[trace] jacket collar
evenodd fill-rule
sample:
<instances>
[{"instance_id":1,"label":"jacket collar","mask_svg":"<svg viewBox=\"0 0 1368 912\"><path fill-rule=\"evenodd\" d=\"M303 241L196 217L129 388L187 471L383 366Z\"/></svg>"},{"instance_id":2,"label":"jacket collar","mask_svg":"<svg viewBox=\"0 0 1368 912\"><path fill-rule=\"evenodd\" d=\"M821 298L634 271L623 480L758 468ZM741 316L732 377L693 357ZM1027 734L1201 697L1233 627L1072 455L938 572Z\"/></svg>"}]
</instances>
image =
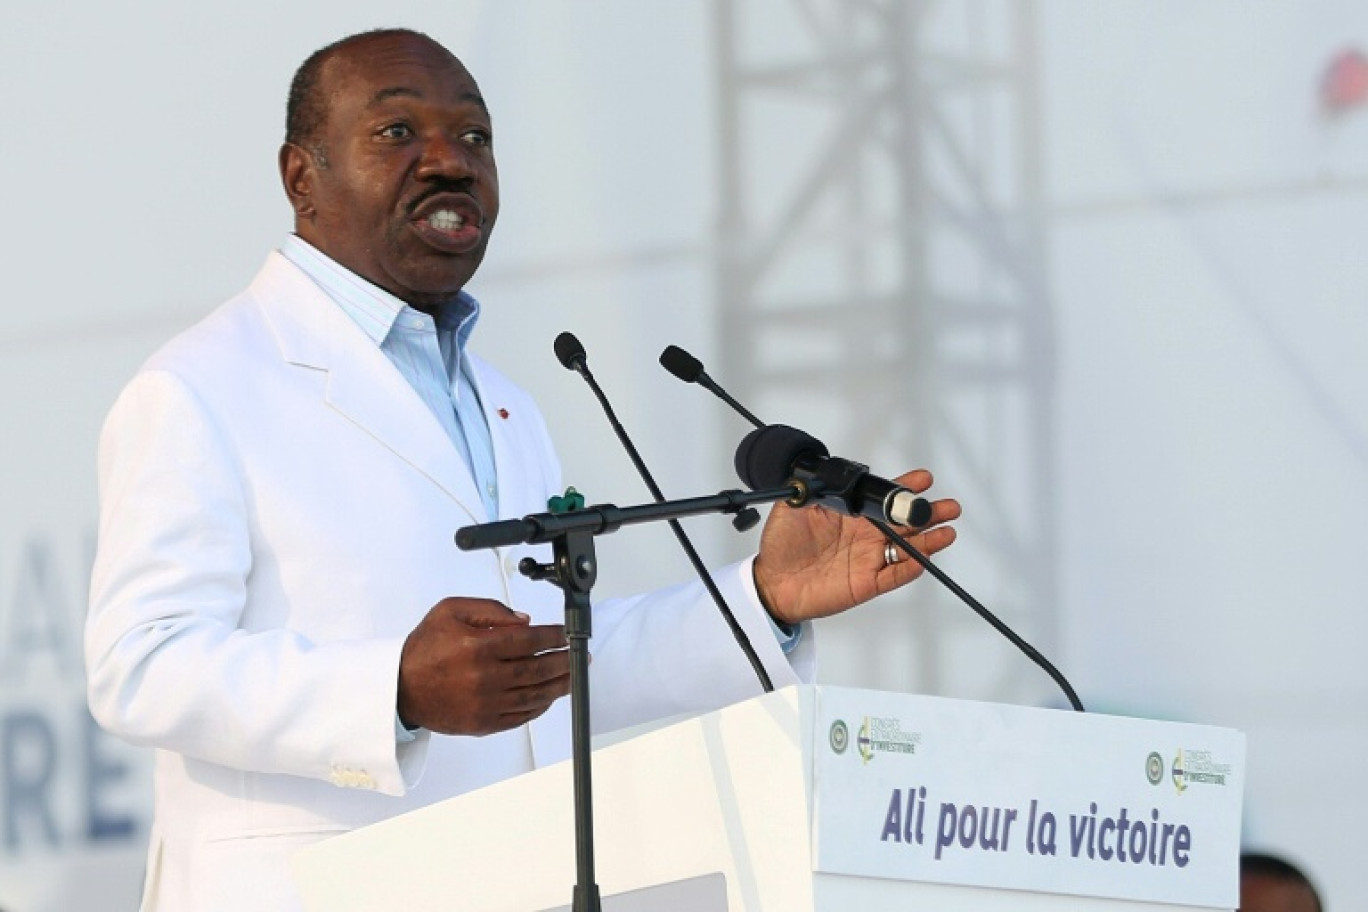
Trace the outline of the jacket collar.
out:
<instances>
[{"instance_id":1,"label":"jacket collar","mask_svg":"<svg viewBox=\"0 0 1368 912\"><path fill-rule=\"evenodd\" d=\"M248 290L258 303L284 360L301 368L327 372L324 402L425 476L454 499L476 523L484 521L484 510L473 477L439 424L417 394L371 339L303 271L274 250Z\"/></svg>"}]
</instances>

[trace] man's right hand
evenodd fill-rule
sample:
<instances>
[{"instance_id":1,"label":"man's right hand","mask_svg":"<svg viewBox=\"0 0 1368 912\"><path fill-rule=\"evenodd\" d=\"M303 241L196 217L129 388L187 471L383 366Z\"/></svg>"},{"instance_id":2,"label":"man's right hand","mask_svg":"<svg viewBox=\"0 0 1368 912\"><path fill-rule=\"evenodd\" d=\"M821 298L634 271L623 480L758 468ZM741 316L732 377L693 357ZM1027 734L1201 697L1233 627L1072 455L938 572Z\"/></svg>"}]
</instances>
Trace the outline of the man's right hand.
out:
<instances>
[{"instance_id":1,"label":"man's right hand","mask_svg":"<svg viewBox=\"0 0 1368 912\"><path fill-rule=\"evenodd\" d=\"M514 728L540 716L554 701L570 691L569 654L563 625L531 626L528 617L494 600L450 597L436 604L406 639L401 653L397 707L400 719L409 728L421 727L444 734L483 735Z\"/></svg>"}]
</instances>

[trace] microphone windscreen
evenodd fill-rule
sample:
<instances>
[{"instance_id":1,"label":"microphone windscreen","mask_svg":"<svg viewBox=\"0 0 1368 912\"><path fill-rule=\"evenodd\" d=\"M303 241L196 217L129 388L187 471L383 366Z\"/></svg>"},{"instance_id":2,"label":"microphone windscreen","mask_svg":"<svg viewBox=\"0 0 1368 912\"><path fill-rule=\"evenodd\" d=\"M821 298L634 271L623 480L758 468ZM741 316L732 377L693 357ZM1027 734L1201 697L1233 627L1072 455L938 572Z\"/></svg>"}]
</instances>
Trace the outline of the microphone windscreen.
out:
<instances>
[{"instance_id":1,"label":"microphone windscreen","mask_svg":"<svg viewBox=\"0 0 1368 912\"><path fill-rule=\"evenodd\" d=\"M561 364L568 369L575 370L587 360L586 352L584 347L573 333L567 331L559 334L554 341L554 351Z\"/></svg>"},{"instance_id":2,"label":"microphone windscreen","mask_svg":"<svg viewBox=\"0 0 1368 912\"><path fill-rule=\"evenodd\" d=\"M824 444L805 432L785 425L769 425L750 432L737 448L734 463L738 476L751 490L762 490L780 487L793 476L795 467L803 458L826 457L830 454Z\"/></svg>"},{"instance_id":3,"label":"microphone windscreen","mask_svg":"<svg viewBox=\"0 0 1368 912\"><path fill-rule=\"evenodd\" d=\"M686 382L692 383L697 381L704 373L702 363L697 359L684 350L674 345L670 345L664 349L659 359L662 366L673 375Z\"/></svg>"}]
</instances>

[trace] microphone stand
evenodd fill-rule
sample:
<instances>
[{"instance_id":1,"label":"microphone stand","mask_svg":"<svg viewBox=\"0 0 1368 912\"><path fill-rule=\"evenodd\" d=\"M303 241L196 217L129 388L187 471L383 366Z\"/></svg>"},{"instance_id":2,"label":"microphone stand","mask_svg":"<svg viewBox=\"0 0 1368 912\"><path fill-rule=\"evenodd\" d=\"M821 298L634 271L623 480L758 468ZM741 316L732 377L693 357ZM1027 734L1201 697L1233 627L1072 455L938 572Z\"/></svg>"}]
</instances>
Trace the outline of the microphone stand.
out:
<instances>
[{"instance_id":1,"label":"microphone stand","mask_svg":"<svg viewBox=\"0 0 1368 912\"><path fill-rule=\"evenodd\" d=\"M594 537L613 532L625 525L668 520L708 513L738 513L755 505L806 497L805 485L800 484L757 492L727 491L714 495L619 508L613 505L598 505L562 513L545 513L460 528L455 535L456 545L466 551L488 549L517 544L552 544L553 561L545 565L528 556L519 563L519 572L531 579L548 581L562 589L571 675L572 747L577 881L572 894L572 912L601 912L601 901L594 868L590 739L589 639L592 634L590 594L597 575Z\"/></svg>"}]
</instances>

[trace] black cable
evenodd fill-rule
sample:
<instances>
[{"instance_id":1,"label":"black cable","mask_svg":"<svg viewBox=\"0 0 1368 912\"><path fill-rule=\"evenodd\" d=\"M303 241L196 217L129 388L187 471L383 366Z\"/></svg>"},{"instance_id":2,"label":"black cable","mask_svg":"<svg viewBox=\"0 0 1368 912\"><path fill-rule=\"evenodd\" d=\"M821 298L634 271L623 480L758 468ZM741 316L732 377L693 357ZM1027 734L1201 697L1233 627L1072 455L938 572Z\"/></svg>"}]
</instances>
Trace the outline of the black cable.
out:
<instances>
[{"instance_id":1,"label":"black cable","mask_svg":"<svg viewBox=\"0 0 1368 912\"><path fill-rule=\"evenodd\" d=\"M910 545L892 526L879 520L866 517L884 536L916 561L929 573L959 598L1049 675L1065 694L1075 712L1085 712L1084 707L1071 685L1059 670L1042 654L1022 638L920 552Z\"/></svg>"}]
</instances>

